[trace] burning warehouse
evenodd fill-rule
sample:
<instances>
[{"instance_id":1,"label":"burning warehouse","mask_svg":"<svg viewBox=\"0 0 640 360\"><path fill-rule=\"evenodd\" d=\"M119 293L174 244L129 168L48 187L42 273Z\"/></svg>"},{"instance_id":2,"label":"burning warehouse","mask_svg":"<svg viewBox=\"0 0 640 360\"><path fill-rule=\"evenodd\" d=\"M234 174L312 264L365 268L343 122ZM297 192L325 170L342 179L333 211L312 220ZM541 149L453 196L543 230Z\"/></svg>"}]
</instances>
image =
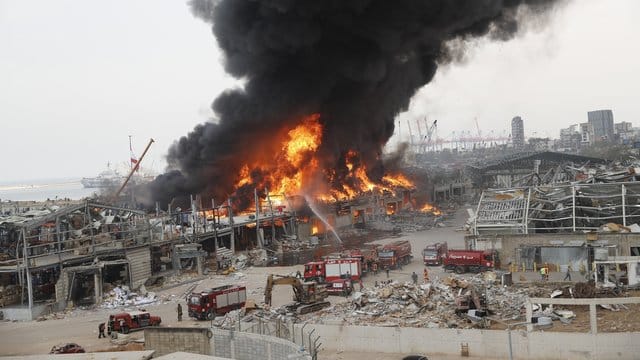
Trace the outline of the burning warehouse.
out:
<instances>
[{"instance_id":1,"label":"burning warehouse","mask_svg":"<svg viewBox=\"0 0 640 360\"><path fill-rule=\"evenodd\" d=\"M451 45L473 37L487 35L495 39L507 40L517 32L522 0L494 6L471 2L462 7L446 1L427 2L403 1L393 3L384 1L342 2L220 1L195 0L191 2L194 15L211 24L219 45L225 53L225 68L232 76L246 80L242 89L228 90L212 103L216 118L200 125L173 145L168 154L168 172L160 176L149 187L149 203L159 203L163 209L175 199L186 199L191 195L200 195L205 203L230 199L235 212L246 210L253 202L253 193L286 196L300 195L311 202L339 201L362 192L398 186L400 156L382 158L383 147L394 132L394 117L407 107L414 92L432 79L438 66L459 57L461 47ZM554 1L526 2L531 12L547 10Z\"/></svg>"}]
</instances>

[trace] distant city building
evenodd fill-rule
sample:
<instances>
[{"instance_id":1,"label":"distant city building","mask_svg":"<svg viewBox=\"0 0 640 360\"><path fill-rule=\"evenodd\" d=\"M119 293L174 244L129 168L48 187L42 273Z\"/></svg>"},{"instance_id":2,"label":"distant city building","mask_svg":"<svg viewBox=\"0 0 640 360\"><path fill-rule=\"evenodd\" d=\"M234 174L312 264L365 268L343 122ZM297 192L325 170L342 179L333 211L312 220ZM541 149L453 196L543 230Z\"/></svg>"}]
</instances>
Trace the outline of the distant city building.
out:
<instances>
[{"instance_id":1,"label":"distant city building","mask_svg":"<svg viewBox=\"0 0 640 360\"><path fill-rule=\"evenodd\" d=\"M588 112L588 123L592 125L593 131L594 136L593 141L597 142L602 141L614 141L614 129L613 114L611 110L598 110Z\"/></svg>"},{"instance_id":2,"label":"distant city building","mask_svg":"<svg viewBox=\"0 0 640 360\"><path fill-rule=\"evenodd\" d=\"M594 130L594 126L590 123L582 123L580 124L579 125L580 129L579 134L580 132L581 138L580 145L583 146L587 146L593 143L594 141L595 134Z\"/></svg>"},{"instance_id":3,"label":"distant city building","mask_svg":"<svg viewBox=\"0 0 640 360\"><path fill-rule=\"evenodd\" d=\"M530 150L537 151L545 151L552 150L554 145L554 140L549 138L529 138L528 143L528 147Z\"/></svg>"},{"instance_id":4,"label":"distant city building","mask_svg":"<svg viewBox=\"0 0 640 360\"><path fill-rule=\"evenodd\" d=\"M558 150L568 152L575 151L579 148L579 144L581 139L580 134L578 130L578 125L576 124L564 129L560 129L560 136L558 144Z\"/></svg>"},{"instance_id":5,"label":"distant city building","mask_svg":"<svg viewBox=\"0 0 640 360\"><path fill-rule=\"evenodd\" d=\"M516 149L520 149L524 148L525 143L524 130L524 126L522 118L519 116L517 116L512 119L511 124L511 136L513 147Z\"/></svg>"},{"instance_id":6,"label":"distant city building","mask_svg":"<svg viewBox=\"0 0 640 360\"><path fill-rule=\"evenodd\" d=\"M629 144L636 137L636 133L633 128L632 123L627 122L614 123L614 132L616 139L619 143L625 144Z\"/></svg>"}]
</instances>

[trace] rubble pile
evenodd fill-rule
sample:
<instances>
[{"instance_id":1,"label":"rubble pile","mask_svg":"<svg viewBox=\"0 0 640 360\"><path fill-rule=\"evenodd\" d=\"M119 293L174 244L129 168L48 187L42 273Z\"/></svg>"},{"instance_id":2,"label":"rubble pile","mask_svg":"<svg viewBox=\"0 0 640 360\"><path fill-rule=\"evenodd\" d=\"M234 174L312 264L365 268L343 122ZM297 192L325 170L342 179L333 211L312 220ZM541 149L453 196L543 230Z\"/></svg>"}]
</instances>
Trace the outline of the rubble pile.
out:
<instances>
[{"instance_id":1,"label":"rubble pile","mask_svg":"<svg viewBox=\"0 0 640 360\"><path fill-rule=\"evenodd\" d=\"M410 212L408 213L401 213L390 216L389 221L391 226L399 228L403 232L407 233L421 231L430 229L436 226L442 217L431 214L416 212Z\"/></svg>"},{"instance_id":2,"label":"rubble pile","mask_svg":"<svg viewBox=\"0 0 640 360\"><path fill-rule=\"evenodd\" d=\"M478 327L465 316L456 315L456 297L463 294L469 289L474 288L485 294L488 308L491 317L503 320L515 319L521 316L528 297L527 289L503 287L495 284L495 276L477 275L467 280L453 274L449 277L418 285L394 282L380 284L376 287L354 293L350 302L335 305L327 309L306 316L313 321L354 325L365 325L443 328L470 328Z\"/></svg>"},{"instance_id":3,"label":"rubble pile","mask_svg":"<svg viewBox=\"0 0 640 360\"><path fill-rule=\"evenodd\" d=\"M0 286L0 307L2 307L18 303L20 299L22 288L18 285L8 285L4 286Z\"/></svg>"},{"instance_id":4,"label":"rubble pile","mask_svg":"<svg viewBox=\"0 0 640 360\"><path fill-rule=\"evenodd\" d=\"M134 305L136 306L150 304L159 300L155 293L147 291L144 286L141 286L138 292L131 291L129 287L125 285L122 285L114 288L106 294L101 305L104 308L115 308L125 306L130 306Z\"/></svg>"}]
</instances>

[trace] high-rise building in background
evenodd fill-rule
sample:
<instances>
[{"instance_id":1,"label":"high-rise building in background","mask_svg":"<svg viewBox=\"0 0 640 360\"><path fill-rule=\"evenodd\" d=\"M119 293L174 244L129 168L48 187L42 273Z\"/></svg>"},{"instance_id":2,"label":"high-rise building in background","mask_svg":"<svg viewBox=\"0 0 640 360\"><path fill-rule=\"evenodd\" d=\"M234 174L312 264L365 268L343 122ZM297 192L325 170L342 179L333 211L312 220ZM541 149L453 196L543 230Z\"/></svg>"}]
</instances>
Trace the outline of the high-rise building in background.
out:
<instances>
[{"instance_id":1,"label":"high-rise building in background","mask_svg":"<svg viewBox=\"0 0 640 360\"><path fill-rule=\"evenodd\" d=\"M598 110L596 111L588 111L588 123L593 126L594 140L595 142L604 141L614 141L614 127L613 114L611 110Z\"/></svg>"},{"instance_id":2,"label":"high-rise building in background","mask_svg":"<svg viewBox=\"0 0 640 360\"><path fill-rule=\"evenodd\" d=\"M516 149L520 149L524 148L525 143L524 132L524 126L522 118L519 116L517 116L512 119L511 124L511 136L513 147Z\"/></svg>"}]
</instances>

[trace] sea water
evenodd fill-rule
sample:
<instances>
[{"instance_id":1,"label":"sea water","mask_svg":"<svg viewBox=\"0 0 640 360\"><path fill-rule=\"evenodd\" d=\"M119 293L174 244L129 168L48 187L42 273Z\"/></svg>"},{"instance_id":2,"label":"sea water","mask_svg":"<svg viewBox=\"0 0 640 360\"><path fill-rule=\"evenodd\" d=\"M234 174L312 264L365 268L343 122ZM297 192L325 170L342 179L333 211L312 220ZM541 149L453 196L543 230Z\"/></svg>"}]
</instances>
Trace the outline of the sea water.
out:
<instances>
[{"instance_id":1,"label":"sea water","mask_svg":"<svg viewBox=\"0 0 640 360\"><path fill-rule=\"evenodd\" d=\"M22 181L15 181L9 182L0 180L0 201L42 201L68 198L72 200L76 200L91 196L95 193L99 193L101 189L93 188L84 188L79 178L67 178L63 179L45 179Z\"/></svg>"}]
</instances>

